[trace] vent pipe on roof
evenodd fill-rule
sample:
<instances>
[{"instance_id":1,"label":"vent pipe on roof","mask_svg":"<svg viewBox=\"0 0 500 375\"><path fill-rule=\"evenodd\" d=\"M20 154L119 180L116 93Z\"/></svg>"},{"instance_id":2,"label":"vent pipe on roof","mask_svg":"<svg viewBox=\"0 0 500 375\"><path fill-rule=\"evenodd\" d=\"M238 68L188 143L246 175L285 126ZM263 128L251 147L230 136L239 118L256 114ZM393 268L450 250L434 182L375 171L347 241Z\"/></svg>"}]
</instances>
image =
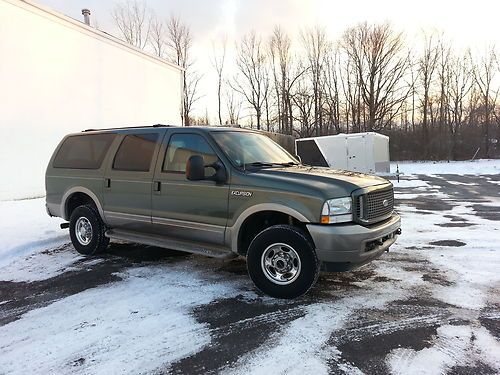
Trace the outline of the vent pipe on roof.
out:
<instances>
[{"instance_id":1,"label":"vent pipe on roof","mask_svg":"<svg viewBox=\"0 0 500 375\"><path fill-rule=\"evenodd\" d=\"M84 17L84 23L90 26L90 15L91 13L89 9L82 9L82 14Z\"/></svg>"}]
</instances>

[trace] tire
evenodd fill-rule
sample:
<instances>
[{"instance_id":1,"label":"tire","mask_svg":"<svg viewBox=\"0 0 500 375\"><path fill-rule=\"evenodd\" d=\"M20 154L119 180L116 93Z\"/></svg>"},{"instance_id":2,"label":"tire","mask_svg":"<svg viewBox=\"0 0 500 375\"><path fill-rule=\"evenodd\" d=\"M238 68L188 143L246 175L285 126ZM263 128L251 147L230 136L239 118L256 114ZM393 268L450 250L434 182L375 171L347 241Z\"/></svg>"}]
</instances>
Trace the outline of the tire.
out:
<instances>
[{"instance_id":1,"label":"tire","mask_svg":"<svg viewBox=\"0 0 500 375\"><path fill-rule=\"evenodd\" d=\"M306 293L316 283L320 269L314 246L306 234L298 228L287 225L274 225L262 231L252 240L247 253L247 267L250 277L258 289L269 296L277 298L290 299L298 297Z\"/></svg>"},{"instance_id":2,"label":"tire","mask_svg":"<svg viewBox=\"0 0 500 375\"><path fill-rule=\"evenodd\" d=\"M80 254L89 256L97 254L105 250L109 243L109 238L105 237L106 228L96 208L91 205L82 205L74 209L70 217L69 231L71 240L74 247Z\"/></svg>"}]
</instances>

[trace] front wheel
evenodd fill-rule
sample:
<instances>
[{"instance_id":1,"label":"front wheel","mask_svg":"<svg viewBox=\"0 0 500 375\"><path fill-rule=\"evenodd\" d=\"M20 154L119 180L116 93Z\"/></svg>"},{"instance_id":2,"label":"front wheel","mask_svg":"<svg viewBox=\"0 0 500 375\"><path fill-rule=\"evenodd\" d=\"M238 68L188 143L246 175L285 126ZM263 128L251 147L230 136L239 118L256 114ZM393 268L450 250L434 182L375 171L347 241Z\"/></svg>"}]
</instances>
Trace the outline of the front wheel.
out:
<instances>
[{"instance_id":1,"label":"front wheel","mask_svg":"<svg viewBox=\"0 0 500 375\"><path fill-rule=\"evenodd\" d=\"M272 297L289 299L298 297L306 293L316 283L319 273L319 263L311 240L298 228L287 225L276 225L268 228L259 233L250 244L247 255L247 267L249 275L257 288Z\"/></svg>"},{"instance_id":2,"label":"front wheel","mask_svg":"<svg viewBox=\"0 0 500 375\"><path fill-rule=\"evenodd\" d=\"M93 255L105 250L109 243L109 238L105 237L105 226L96 208L90 205L83 205L74 209L71 215L69 228L71 241L76 250L81 254L86 255Z\"/></svg>"}]
</instances>

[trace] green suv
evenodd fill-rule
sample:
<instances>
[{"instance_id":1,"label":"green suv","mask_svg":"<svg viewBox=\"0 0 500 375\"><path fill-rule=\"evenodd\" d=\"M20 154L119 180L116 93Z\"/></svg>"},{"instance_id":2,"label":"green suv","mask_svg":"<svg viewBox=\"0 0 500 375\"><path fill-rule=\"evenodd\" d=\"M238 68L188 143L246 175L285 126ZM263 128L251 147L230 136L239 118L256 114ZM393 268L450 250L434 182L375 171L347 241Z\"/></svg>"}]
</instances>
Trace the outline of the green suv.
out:
<instances>
[{"instance_id":1,"label":"green suv","mask_svg":"<svg viewBox=\"0 0 500 375\"><path fill-rule=\"evenodd\" d=\"M248 272L257 288L271 296L281 298L294 298L307 292L315 283L320 271L346 271L363 264L379 256L393 244L400 233L400 218L393 210L394 197L392 184L383 178L345 171L306 166L262 133L243 129L214 127L175 127L157 125L148 127L90 130L66 136L57 147L46 171L46 207L49 215L61 217L70 222L61 226L69 227L71 240L76 250L81 254L94 255L106 249L111 238L221 258L246 256Z\"/></svg>"}]
</instances>

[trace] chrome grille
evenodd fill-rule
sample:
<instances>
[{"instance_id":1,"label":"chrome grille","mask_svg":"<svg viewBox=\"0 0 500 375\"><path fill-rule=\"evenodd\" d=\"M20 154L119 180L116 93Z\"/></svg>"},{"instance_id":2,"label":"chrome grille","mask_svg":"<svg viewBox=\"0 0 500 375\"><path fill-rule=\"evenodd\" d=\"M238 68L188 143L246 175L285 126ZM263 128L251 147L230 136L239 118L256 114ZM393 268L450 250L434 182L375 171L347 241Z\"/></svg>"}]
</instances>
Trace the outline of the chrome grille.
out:
<instances>
[{"instance_id":1,"label":"chrome grille","mask_svg":"<svg viewBox=\"0 0 500 375\"><path fill-rule=\"evenodd\" d=\"M363 223L371 224L383 220L391 215L394 207L394 195L392 187L390 188L386 188L379 190L374 190L364 194L360 195L355 198L355 207L356 217Z\"/></svg>"}]
</instances>

